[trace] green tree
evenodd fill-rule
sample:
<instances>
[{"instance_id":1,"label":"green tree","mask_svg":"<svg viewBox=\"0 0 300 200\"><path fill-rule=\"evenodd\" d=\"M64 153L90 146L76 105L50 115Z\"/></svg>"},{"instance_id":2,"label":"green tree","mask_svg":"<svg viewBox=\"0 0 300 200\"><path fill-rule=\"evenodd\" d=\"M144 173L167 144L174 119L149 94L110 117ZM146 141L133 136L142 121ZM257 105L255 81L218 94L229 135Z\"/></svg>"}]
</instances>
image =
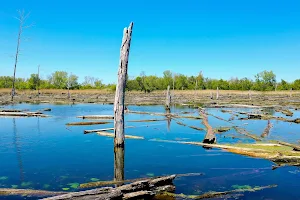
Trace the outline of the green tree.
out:
<instances>
[{"instance_id":1,"label":"green tree","mask_svg":"<svg viewBox=\"0 0 300 200\"><path fill-rule=\"evenodd\" d=\"M56 90L57 89L66 89L67 87L68 77L68 73L64 71L55 71L50 78L50 82Z\"/></svg>"},{"instance_id":2,"label":"green tree","mask_svg":"<svg viewBox=\"0 0 300 200\"><path fill-rule=\"evenodd\" d=\"M30 78L28 80L28 88L32 90L36 90L40 80L38 76L38 74L31 74Z\"/></svg>"}]
</instances>

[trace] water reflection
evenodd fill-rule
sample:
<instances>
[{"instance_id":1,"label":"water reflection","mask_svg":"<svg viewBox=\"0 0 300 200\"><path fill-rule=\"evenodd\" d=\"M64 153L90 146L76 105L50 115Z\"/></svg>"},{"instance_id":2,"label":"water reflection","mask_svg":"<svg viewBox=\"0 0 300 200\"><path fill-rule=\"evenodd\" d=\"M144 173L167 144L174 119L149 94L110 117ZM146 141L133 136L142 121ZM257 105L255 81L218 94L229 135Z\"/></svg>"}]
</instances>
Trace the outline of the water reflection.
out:
<instances>
[{"instance_id":1,"label":"water reflection","mask_svg":"<svg viewBox=\"0 0 300 200\"><path fill-rule=\"evenodd\" d=\"M22 158L21 153L21 142L19 141L20 137L18 135L17 127L15 118L13 118L13 132L14 136L13 141L14 147L15 145L16 152L19 168L20 178L20 182L23 182L24 180L24 174Z\"/></svg>"},{"instance_id":2,"label":"water reflection","mask_svg":"<svg viewBox=\"0 0 300 200\"><path fill-rule=\"evenodd\" d=\"M123 181L124 179L124 148L120 147L114 147L114 181ZM122 185L120 184L116 185L118 186Z\"/></svg>"}]
</instances>

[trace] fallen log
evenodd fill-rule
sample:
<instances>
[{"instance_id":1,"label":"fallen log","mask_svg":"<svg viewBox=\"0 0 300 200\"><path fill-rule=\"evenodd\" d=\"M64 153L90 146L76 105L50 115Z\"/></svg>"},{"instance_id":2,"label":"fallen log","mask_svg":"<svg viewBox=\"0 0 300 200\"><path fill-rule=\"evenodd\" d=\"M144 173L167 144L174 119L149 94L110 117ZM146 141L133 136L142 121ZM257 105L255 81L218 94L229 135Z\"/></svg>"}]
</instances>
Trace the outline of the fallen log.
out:
<instances>
[{"instance_id":1,"label":"fallen log","mask_svg":"<svg viewBox=\"0 0 300 200\"><path fill-rule=\"evenodd\" d=\"M147 119L143 120L130 120L126 122L150 122L163 121L168 120L166 119Z\"/></svg>"},{"instance_id":2,"label":"fallen log","mask_svg":"<svg viewBox=\"0 0 300 200\"><path fill-rule=\"evenodd\" d=\"M39 112L0 112L0 116L17 117L48 117L48 115L45 115Z\"/></svg>"},{"instance_id":3,"label":"fallen log","mask_svg":"<svg viewBox=\"0 0 300 200\"><path fill-rule=\"evenodd\" d=\"M59 195L65 194L67 192L58 192L50 191L40 190L22 189L18 189L4 188L0 188L0 196L21 196L32 197L30 196L39 197L43 197Z\"/></svg>"},{"instance_id":4,"label":"fallen log","mask_svg":"<svg viewBox=\"0 0 300 200\"><path fill-rule=\"evenodd\" d=\"M96 122L75 122L65 124L68 126L82 126L91 125L106 124L113 123L111 122L100 121Z\"/></svg>"},{"instance_id":5,"label":"fallen log","mask_svg":"<svg viewBox=\"0 0 300 200\"><path fill-rule=\"evenodd\" d=\"M186 126L193 129L201 131L205 130L204 129L199 127L194 126L190 126L181 122L176 120L176 122L177 124L182 126Z\"/></svg>"},{"instance_id":6,"label":"fallen log","mask_svg":"<svg viewBox=\"0 0 300 200\"><path fill-rule=\"evenodd\" d=\"M176 175L167 176L161 177L154 179L148 179L140 181L137 181L127 185L123 185L115 188L109 187L90 190L78 192L74 192L63 195L47 198L43 200L61 200L65 199L84 200L96 199L101 200L106 200L125 199L123 198L130 199L141 199L145 197L145 195L151 195L149 197L162 192L165 190L175 189L171 185L176 176Z\"/></svg>"},{"instance_id":7,"label":"fallen log","mask_svg":"<svg viewBox=\"0 0 300 200\"><path fill-rule=\"evenodd\" d=\"M208 121L208 117L207 116L203 110L200 110L200 115L202 116L203 120L202 119L202 124L206 127L207 131L206 135L203 141L203 143L213 144L216 143L216 138L213 128L209 125Z\"/></svg>"},{"instance_id":8,"label":"fallen log","mask_svg":"<svg viewBox=\"0 0 300 200\"><path fill-rule=\"evenodd\" d=\"M0 112L24 112L22 110L12 109L4 109L0 110Z\"/></svg>"},{"instance_id":9,"label":"fallen log","mask_svg":"<svg viewBox=\"0 0 300 200\"><path fill-rule=\"evenodd\" d=\"M237 127L237 126L232 127L236 130L236 132L246 136L255 140L256 141L262 141L262 139L257 136L246 131L245 129Z\"/></svg>"},{"instance_id":10,"label":"fallen log","mask_svg":"<svg viewBox=\"0 0 300 200\"><path fill-rule=\"evenodd\" d=\"M84 130L84 134L90 133L99 132L105 131L114 130L114 128L107 128L103 129L99 129L89 130ZM134 128L134 126L126 126L128 127L124 127L127 128Z\"/></svg>"},{"instance_id":11,"label":"fallen log","mask_svg":"<svg viewBox=\"0 0 300 200\"><path fill-rule=\"evenodd\" d=\"M263 138L267 137L270 133L271 130L273 126L271 122L270 121L269 119L266 127L263 132L261 136Z\"/></svg>"},{"instance_id":12,"label":"fallen log","mask_svg":"<svg viewBox=\"0 0 300 200\"><path fill-rule=\"evenodd\" d=\"M220 128L216 128L215 131L217 133L222 133L227 132L232 129L230 128L232 127L218 127Z\"/></svg>"},{"instance_id":13,"label":"fallen log","mask_svg":"<svg viewBox=\"0 0 300 200\"><path fill-rule=\"evenodd\" d=\"M116 136L114 135L116 134L103 131L99 131L101 132L96 132L97 134L101 136L105 136L114 138ZM129 135L125 135L125 138L132 139L144 139L144 137Z\"/></svg>"},{"instance_id":14,"label":"fallen log","mask_svg":"<svg viewBox=\"0 0 300 200\"><path fill-rule=\"evenodd\" d=\"M285 146L292 147L294 151L300 151L300 146L294 144L286 143L288 142L278 141L274 141L281 145Z\"/></svg>"},{"instance_id":15,"label":"fallen log","mask_svg":"<svg viewBox=\"0 0 300 200\"><path fill-rule=\"evenodd\" d=\"M162 177L156 177L150 178L146 177L148 178L142 178L132 179L120 181L101 181L85 183L79 185L79 188L92 188L106 186L110 185L121 184L133 182L148 180L153 179L157 179ZM188 173L184 174L178 174L177 173L176 178L183 177L200 176L205 175L202 173Z\"/></svg>"},{"instance_id":16,"label":"fallen log","mask_svg":"<svg viewBox=\"0 0 300 200\"><path fill-rule=\"evenodd\" d=\"M77 116L77 118L88 119L114 119L114 116L110 115L87 115L85 116Z\"/></svg>"},{"instance_id":17,"label":"fallen log","mask_svg":"<svg viewBox=\"0 0 300 200\"><path fill-rule=\"evenodd\" d=\"M201 195L191 195L177 194L167 192L163 194L165 194L165 195L177 198L192 199L205 199L216 198L221 197L225 195L237 193L252 192L260 191L266 189L274 188L278 186L276 185L267 185L269 186L264 186L260 187L256 186L252 188L246 189L237 189L228 191L218 192L211 192L205 193Z\"/></svg>"}]
</instances>

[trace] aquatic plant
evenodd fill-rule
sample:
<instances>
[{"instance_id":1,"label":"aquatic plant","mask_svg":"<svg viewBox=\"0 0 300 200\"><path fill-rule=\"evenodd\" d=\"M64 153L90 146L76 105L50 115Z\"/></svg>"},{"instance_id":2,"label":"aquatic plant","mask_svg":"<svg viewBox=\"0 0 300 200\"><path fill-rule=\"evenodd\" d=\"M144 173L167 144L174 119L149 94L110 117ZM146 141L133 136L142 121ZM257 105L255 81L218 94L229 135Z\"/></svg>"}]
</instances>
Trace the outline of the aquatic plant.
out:
<instances>
[{"instance_id":1,"label":"aquatic plant","mask_svg":"<svg viewBox=\"0 0 300 200\"><path fill-rule=\"evenodd\" d=\"M247 189L245 190L252 189L252 187L248 185L232 185L232 188L237 189L241 189L242 190Z\"/></svg>"},{"instance_id":2,"label":"aquatic plant","mask_svg":"<svg viewBox=\"0 0 300 200\"><path fill-rule=\"evenodd\" d=\"M69 188L62 188L63 191L67 191L71 189Z\"/></svg>"},{"instance_id":3,"label":"aquatic plant","mask_svg":"<svg viewBox=\"0 0 300 200\"><path fill-rule=\"evenodd\" d=\"M154 173L147 173L146 175L150 177L154 177L155 176Z\"/></svg>"},{"instance_id":4,"label":"aquatic plant","mask_svg":"<svg viewBox=\"0 0 300 200\"><path fill-rule=\"evenodd\" d=\"M0 181L3 181L8 179L8 177L6 176L2 176L1 178L0 176Z\"/></svg>"},{"instance_id":5,"label":"aquatic plant","mask_svg":"<svg viewBox=\"0 0 300 200\"><path fill-rule=\"evenodd\" d=\"M71 183L67 184L67 185L74 189L77 189L78 188L80 184L78 183Z\"/></svg>"},{"instance_id":6,"label":"aquatic plant","mask_svg":"<svg viewBox=\"0 0 300 200\"><path fill-rule=\"evenodd\" d=\"M11 188L16 189L18 188L18 185L11 185Z\"/></svg>"},{"instance_id":7,"label":"aquatic plant","mask_svg":"<svg viewBox=\"0 0 300 200\"><path fill-rule=\"evenodd\" d=\"M101 179L95 178L91 178L90 180L95 182L100 180Z\"/></svg>"},{"instance_id":8,"label":"aquatic plant","mask_svg":"<svg viewBox=\"0 0 300 200\"><path fill-rule=\"evenodd\" d=\"M21 185L21 187L28 187L32 185L34 183L30 182L22 182Z\"/></svg>"}]
</instances>

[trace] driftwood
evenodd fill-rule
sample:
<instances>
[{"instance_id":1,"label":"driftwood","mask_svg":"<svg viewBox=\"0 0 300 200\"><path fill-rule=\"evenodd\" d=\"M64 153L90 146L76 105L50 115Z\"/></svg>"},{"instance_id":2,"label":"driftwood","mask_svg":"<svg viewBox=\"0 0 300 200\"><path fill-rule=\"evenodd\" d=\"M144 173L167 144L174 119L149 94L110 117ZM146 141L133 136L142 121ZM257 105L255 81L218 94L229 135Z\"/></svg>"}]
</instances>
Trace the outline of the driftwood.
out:
<instances>
[{"instance_id":1,"label":"driftwood","mask_svg":"<svg viewBox=\"0 0 300 200\"><path fill-rule=\"evenodd\" d=\"M230 128L232 127L218 127L220 128L216 128L214 131L217 133L222 133L227 132L232 129Z\"/></svg>"},{"instance_id":2,"label":"driftwood","mask_svg":"<svg viewBox=\"0 0 300 200\"><path fill-rule=\"evenodd\" d=\"M300 146L293 144L291 144L286 142L280 141L275 141L279 144L285 146L292 147L294 151L300 151Z\"/></svg>"},{"instance_id":3,"label":"driftwood","mask_svg":"<svg viewBox=\"0 0 300 200\"><path fill-rule=\"evenodd\" d=\"M132 21L127 29L127 27L124 28L122 42L120 50L120 58L118 74L118 80L116 88L114 106L114 128L115 126L114 132L115 136L114 141L115 146L124 147L125 136L124 135L124 119L125 99L125 95L126 79L128 68L128 63L129 55L131 40L133 24Z\"/></svg>"},{"instance_id":4,"label":"driftwood","mask_svg":"<svg viewBox=\"0 0 300 200\"><path fill-rule=\"evenodd\" d=\"M143 120L130 120L126 122L152 122L161 121L165 121L168 119L147 119Z\"/></svg>"},{"instance_id":5,"label":"driftwood","mask_svg":"<svg viewBox=\"0 0 300 200\"><path fill-rule=\"evenodd\" d=\"M244 129L236 126L232 127L236 130L236 132L246 136L253 139L257 141L261 141L263 140L259 137L255 135L250 133Z\"/></svg>"},{"instance_id":6,"label":"driftwood","mask_svg":"<svg viewBox=\"0 0 300 200\"><path fill-rule=\"evenodd\" d=\"M18 189L4 188L0 188L0 196L15 196L20 195L18 196L23 196L32 197L30 196L39 197L43 197L59 195L65 194L67 192L58 192L50 191L40 190L22 189Z\"/></svg>"},{"instance_id":7,"label":"driftwood","mask_svg":"<svg viewBox=\"0 0 300 200\"><path fill-rule=\"evenodd\" d=\"M175 187L170 187L174 184L172 183L176 176L175 174L170 176L161 177L154 179L148 179L131 183L132 184L124 185L115 188L109 187L90 190L78 192L69 193L64 195L57 196L44 199L45 200L63 200L61 199L88 200L95 199L102 200L129 199L137 199L146 198L145 194L149 194L148 198L149 197L159 193L164 192L168 189L169 190ZM146 193L140 191L147 191ZM142 196L138 196L139 193ZM165 189L165 191L162 190Z\"/></svg>"},{"instance_id":8,"label":"driftwood","mask_svg":"<svg viewBox=\"0 0 300 200\"><path fill-rule=\"evenodd\" d=\"M80 184L79 188L92 188L105 186L117 184L121 184L133 182L148 180L152 180L157 179L162 177L155 177L153 178L141 178L133 179L118 181L104 181L92 182L81 184ZM184 177L200 176L205 175L202 173L188 173L184 174L177 174L175 178Z\"/></svg>"},{"instance_id":9,"label":"driftwood","mask_svg":"<svg viewBox=\"0 0 300 200\"><path fill-rule=\"evenodd\" d=\"M266 137L270 134L270 131L273 126L271 122L270 121L269 119L267 125L262 134L261 137L265 138Z\"/></svg>"},{"instance_id":10,"label":"driftwood","mask_svg":"<svg viewBox=\"0 0 300 200\"><path fill-rule=\"evenodd\" d=\"M96 122L78 122L68 123L65 125L70 126L80 126L93 125L106 124L113 123L111 122L100 121Z\"/></svg>"},{"instance_id":11,"label":"driftwood","mask_svg":"<svg viewBox=\"0 0 300 200\"><path fill-rule=\"evenodd\" d=\"M104 132L106 131L99 131L95 133L99 134L97 135L111 137L115 137L114 133ZM125 135L125 138L132 139L144 139L144 137L129 135Z\"/></svg>"},{"instance_id":12,"label":"driftwood","mask_svg":"<svg viewBox=\"0 0 300 200\"><path fill-rule=\"evenodd\" d=\"M277 109L274 111L279 112L280 112L285 115L288 116L292 117L294 114L293 112L287 109Z\"/></svg>"},{"instance_id":13,"label":"driftwood","mask_svg":"<svg viewBox=\"0 0 300 200\"><path fill-rule=\"evenodd\" d=\"M165 196L169 196L177 198L192 199L205 199L216 198L224 196L230 194L239 193L250 192L254 192L266 189L274 188L278 186L276 185L269 185L267 186L257 187L246 189L237 189L228 191L218 192L210 192L200 195L192 195L176 194L167 192L163 194L167 195Z\"/></svg>"},{"instance_id":14,"label":"driftwood","mask_svg":"<svg viewBox=\"0 0 300 200\"><path fill-rule=\"evenodd\" d=\"M84 130L84 134L92 133L96 132L100 132L105 131L114 130L114 128L103 128L105 129L100 129L88 130ZM124 127L127 128L134 128L134 126L126 126L128 127Z\"/></svg>"},{"instance_id":15,"label":"driftwood","mask_svg":"<svg viewBox=\"0 0 300 200\"><path fill-rule=\"evenodd\" d=\"M0 112L24 112L22 110L12 109L4 109L0 110Z\"/></svg>"},{"instance_id":16,"label":"driftwood","mask_svg":"<svg viewBox=\"0 0 300 200\"><path fill-rule=\"evenodd\" d=\"M206 135L203 141L203 143L206 143L211 144L216 143L216 137L213 129L209 124L208 122L208 118L205 112L201 110L200 109L200 113L203 119L202 122L205 127L206 127L207 131Z\"/></svg>"},{"instance_id":17,"label":"driftwood","mask_svg":"<svg viewBox=\"0 0 300 200\"><path fill-rule=\"evenodd\" d=\"M39 112L0 112L0 116L16 117L48 117L48 115L45 115Z\"/></svg>"},{"instance_id":18,"label":"driftwood","mask_svg":"<svg viewBox=\"0 0 300 200\"><path fill-rule=\"evenodd\" d=\"M201 131L205 130L204 129L199 127L194 126L190 126L179 121L176 121L177 124L182 126L186 126L193 129Z\"/></svg>"},{"instance_id":19,"label":"driftwood","mask_svg":"<svg viewBox=\"0 0 300 200\"><path fill-rule=\"evenodd\" d=\"M87 115L85 116L77 116L77 118L88 119L114 119L114 116L108 115Z\"/></svg>"}]
</instances>

